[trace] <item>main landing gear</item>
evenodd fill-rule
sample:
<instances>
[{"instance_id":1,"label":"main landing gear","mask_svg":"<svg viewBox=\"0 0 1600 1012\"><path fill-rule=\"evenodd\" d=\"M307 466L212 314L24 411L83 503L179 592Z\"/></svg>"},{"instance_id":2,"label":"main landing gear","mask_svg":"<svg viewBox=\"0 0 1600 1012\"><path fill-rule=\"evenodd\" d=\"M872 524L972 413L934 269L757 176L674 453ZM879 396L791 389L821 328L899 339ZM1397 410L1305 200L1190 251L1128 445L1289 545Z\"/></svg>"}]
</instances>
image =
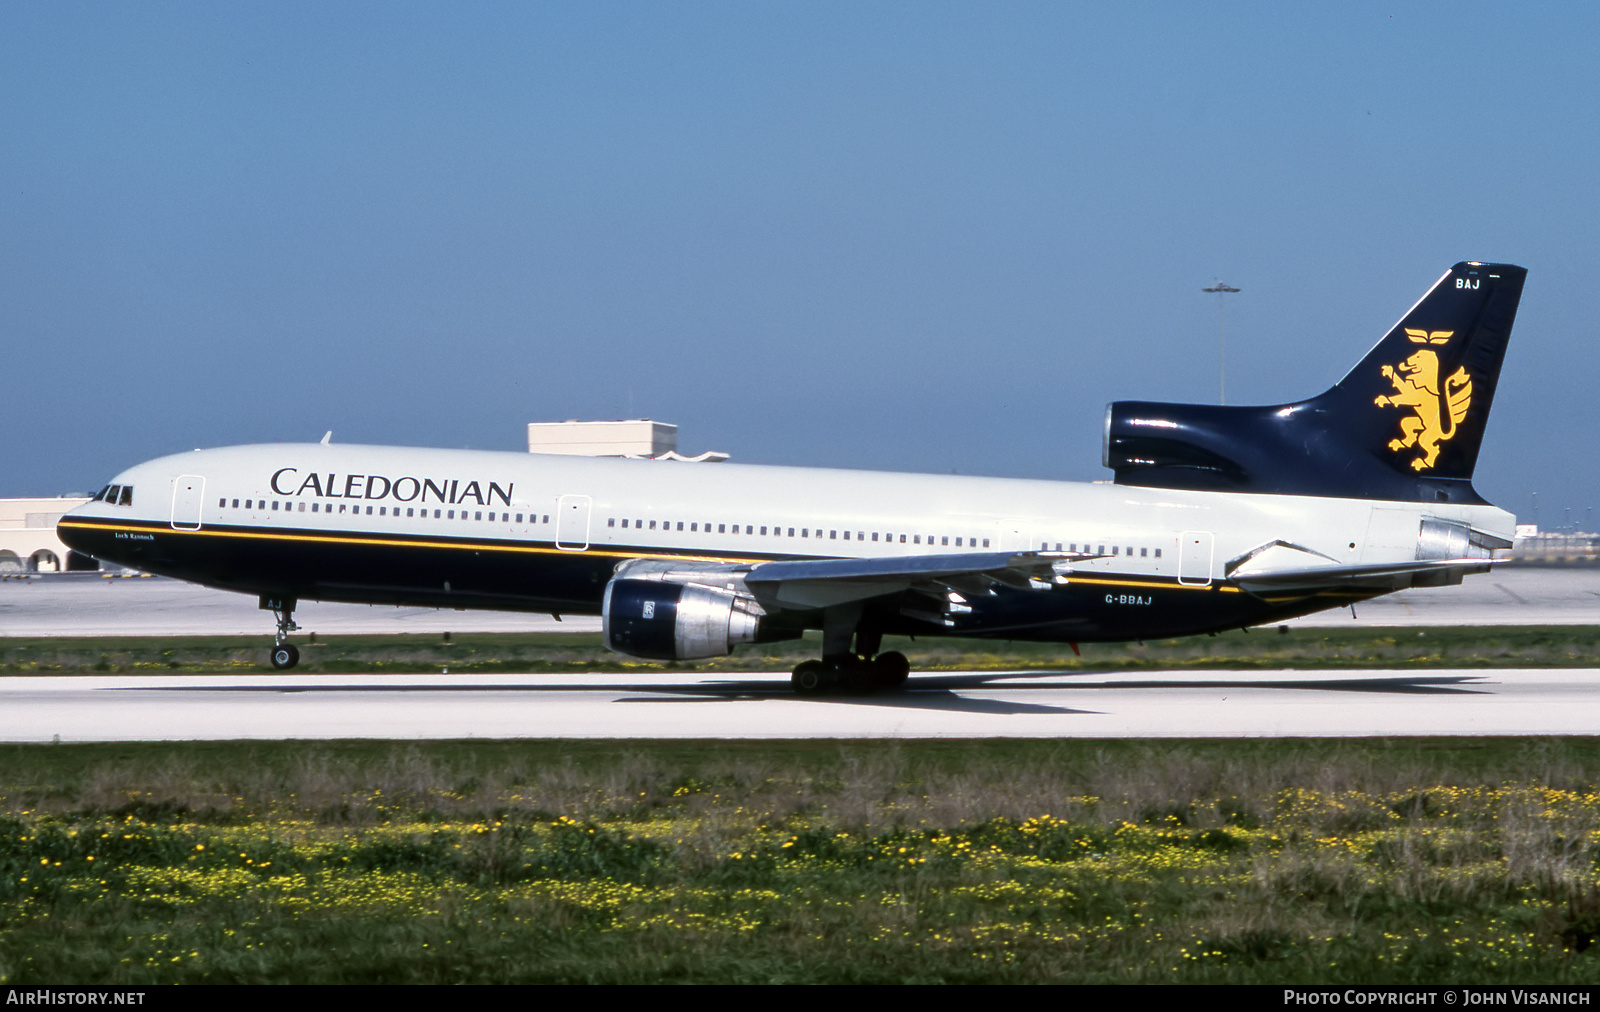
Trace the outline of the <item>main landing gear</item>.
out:
<instances>
[{"instance_id":1,"label":"main landing gear","mask_svg":"<svg viewBox=\"0 0 1600 1012\"><path fill-rule=\"evenodd\" d=\"M301 628L293 621L292 615L297 602L291 598L274 598L262 596L260 600L260 609L272 611L277 621L277 630L271 656L271 664L276 669L283 670L295 667L299 660L299 650L288 641L289 634Z\"/></svg>"},{"instance_id":2,"label":"main landing gear","mask_svg":"<svg viewBox=\"0 0 1600 1012\"><path fill-rule=\"evenodd\" d=\"M902 687L908 678L910 665L905 655L897 651L879 652L883 634L869 624L862 625L862 605L858 602L829 608L824 611L823 659L802 661L793 671L790 682L798 695L813 696L838 691L860 694Z\"/></svg>"},{"instance_id":3,"label":"main landing gear","mask_svg":"<svg viewBox=\"0 0 1600 1012\"><path fill-rule=\"evenodd\" d=\"M841 691L858 694L902 687L908 678L910 665L905 655L897 651L886 651L870 659L857 656L803 662L792 671L791 684L798 694L808 696L822 695L832 691Z\"/></svg>"}]
</instances>

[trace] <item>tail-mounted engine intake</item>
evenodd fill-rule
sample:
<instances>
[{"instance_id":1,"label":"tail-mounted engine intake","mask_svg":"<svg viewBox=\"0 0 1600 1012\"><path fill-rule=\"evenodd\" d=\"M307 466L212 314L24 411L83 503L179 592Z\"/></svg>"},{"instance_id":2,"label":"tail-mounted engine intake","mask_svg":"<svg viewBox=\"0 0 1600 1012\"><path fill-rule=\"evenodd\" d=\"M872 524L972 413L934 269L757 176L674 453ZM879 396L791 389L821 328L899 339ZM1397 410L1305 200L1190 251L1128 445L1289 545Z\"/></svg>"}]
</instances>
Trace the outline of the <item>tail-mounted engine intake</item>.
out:
<instances>
[{"instance_id":1,"label":"tail-mounted engine intake","mask_svg":"<svg viewBox=\"0 0 1600 1012\"><path fill-rule=\"evenodd\" d=\"M1116 402L1107 411L1102 458L1118 484L1144 487L1482 505L1471 480L1526 273L1514 265L1466 262L1455 265L1340 383L1313 399L1283 405L1243 406Z\"/></svg>"},{"instance_id":2,"label":"tail-mounted engine intake","mask_svg":"<svg viewBox=\"0 0 1600 1012\"><path fill-rule=\"evenodd\" d=\"M689 660L728 655L735 644L757 642L764 612L753 598L706 585L669 583L658 580L617 578L610 581L605 590L602 614L604 642L609 649L630 656L662 660Z\"/></svg>"}]
</instances>

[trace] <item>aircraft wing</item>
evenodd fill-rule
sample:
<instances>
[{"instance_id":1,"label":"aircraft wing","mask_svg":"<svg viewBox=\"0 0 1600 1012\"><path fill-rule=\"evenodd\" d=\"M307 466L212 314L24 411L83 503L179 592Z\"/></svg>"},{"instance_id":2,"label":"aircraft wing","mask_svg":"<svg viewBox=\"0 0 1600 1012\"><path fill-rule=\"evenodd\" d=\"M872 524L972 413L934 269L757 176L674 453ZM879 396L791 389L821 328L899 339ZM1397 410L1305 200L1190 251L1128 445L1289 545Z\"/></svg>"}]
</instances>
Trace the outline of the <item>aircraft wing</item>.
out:
<instances>
[{"instance_id":1,"label":"aircraft wing","mask_svg":"<svg viewBox=\"0 0 1600 1012\"><path fill-rule=\"evenodd\" d=\"M790 608L819 608L898 593L916 586L936 585L965 593L985 593L994 582L1022 589L1047 589L1057 577L1059 563L1094 557L1064 552L989 552L888 558L781 561L758 564L745 575L744 582L757 596Z\"/></svg>"}]
</instances>

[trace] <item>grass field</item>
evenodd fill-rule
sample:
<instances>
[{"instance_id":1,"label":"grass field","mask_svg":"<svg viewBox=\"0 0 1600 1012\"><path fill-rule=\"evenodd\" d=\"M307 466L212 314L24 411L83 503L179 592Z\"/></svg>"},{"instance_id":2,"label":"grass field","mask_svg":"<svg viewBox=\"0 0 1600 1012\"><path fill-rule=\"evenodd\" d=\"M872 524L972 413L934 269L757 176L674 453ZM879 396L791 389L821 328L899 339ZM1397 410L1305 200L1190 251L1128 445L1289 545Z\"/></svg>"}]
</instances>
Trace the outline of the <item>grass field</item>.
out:
<instances>
[{"instance_id":1,"label":"grass field","mask_svg":"<svg viewBox=\"0 0 1600 1012\"><path fill-rule=\"evenodd\" d=\"M1078 671L1202 668L1481 667L1600 666L1600 626L1300 629L1282 633L1272 629L1126 644L1082 644L1080 657L1065 645L959 639L888 639L884 648L905 651L915 670L1054 669ZM301 638L301 672L354 673L399 673L580 672L588 670L785 670L820 652L820 639L814 633L799 641L741 648L732 656L708 661L665 665L623 658L604 649L597 634L469 634L444 638L438 635L325 637L312 644ZM268 637L232 637L44 639L0 638L0 674L74 674L158 672L267 672Z\"/></svg>"},{"instance_id":2,"label":"grass field","mask_svg":"<svg viewBox=\"0 0 1600 1012\"><path fill-rule=\"evenodd\" d=\"M222 743L0 747L0 975L7 983L274 982L1451 982L1595 982L1600 979L1600 740L717 742Z\"/></svg>"}]
</instances>

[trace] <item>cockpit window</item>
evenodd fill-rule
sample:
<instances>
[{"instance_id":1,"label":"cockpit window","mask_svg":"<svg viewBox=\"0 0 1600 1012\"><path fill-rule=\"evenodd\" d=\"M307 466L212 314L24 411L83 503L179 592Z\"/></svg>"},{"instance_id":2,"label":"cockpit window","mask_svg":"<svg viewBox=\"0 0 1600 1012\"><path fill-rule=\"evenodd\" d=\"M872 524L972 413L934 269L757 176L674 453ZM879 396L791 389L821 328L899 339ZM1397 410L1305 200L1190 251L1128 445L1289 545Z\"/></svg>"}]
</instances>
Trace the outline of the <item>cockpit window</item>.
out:
<instances>
[{"instance_id":1,"label":"cockpit window","mask_svg":"<svg viewBox=\"0 0 1600 1012\"><path fill-rule=\"evenodd\" d=\"M123 506L133 506L133 491L132 486L121 486L120 497L117 504Z\"/></svg>"},{"instance_id":2,"label":"cockpit window","mask_svg":"<svg viewBox=\"0 0 1600 1012\"><path fill-rule=\"evenodd\" d=\"M113 486L107 485L97 492L91 501L104 501Z\"/></svg>"}]
</instances>

